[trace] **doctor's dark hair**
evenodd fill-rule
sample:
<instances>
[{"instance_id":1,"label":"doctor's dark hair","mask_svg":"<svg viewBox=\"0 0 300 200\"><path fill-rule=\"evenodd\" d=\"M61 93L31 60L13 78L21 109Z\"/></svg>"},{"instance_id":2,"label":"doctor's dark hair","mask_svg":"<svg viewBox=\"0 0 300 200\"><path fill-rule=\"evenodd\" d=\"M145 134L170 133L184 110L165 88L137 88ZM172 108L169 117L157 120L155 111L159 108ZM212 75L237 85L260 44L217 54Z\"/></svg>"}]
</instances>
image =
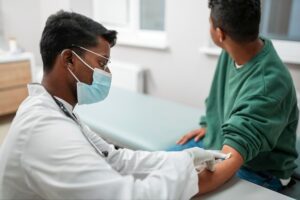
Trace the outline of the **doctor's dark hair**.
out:
<instances>
[{"instance_id":1,"label":"doctor's dark hair","mask_svg":"<svg viewBox=\"0 0 300 200\"><path fill-rule=\"evenodd\" d=\"M103 26L99 23L89 18L77 13L62 11L62 10L52 15L47 19L45 27L43 31L40 43L40 51L42 58L45 73L50 72L54 64L56 57L65 49L72 49L74 45L81 46L86 48L90 47L94 47L98 45L97 37L101 36L109 43L111 47L115 45L117 32L113 30L108 30ZM76 52L80 55L83 53L77 47Z\"/></svg>"},{"instance_id":2,"label":"doctor's dark hair","mask_svg":"<svg viewBox=\"0 0 300 200\"><path fill-rule=\"evenodd\" d=\"M208 6L211 10L211 17L214 28L219 28L227 34L232 39L237 42L245 43L253 41L258 38L259 34L259 28L261 16L261 4L260 0L209 0Z\"/></svg>"}]
</instances>

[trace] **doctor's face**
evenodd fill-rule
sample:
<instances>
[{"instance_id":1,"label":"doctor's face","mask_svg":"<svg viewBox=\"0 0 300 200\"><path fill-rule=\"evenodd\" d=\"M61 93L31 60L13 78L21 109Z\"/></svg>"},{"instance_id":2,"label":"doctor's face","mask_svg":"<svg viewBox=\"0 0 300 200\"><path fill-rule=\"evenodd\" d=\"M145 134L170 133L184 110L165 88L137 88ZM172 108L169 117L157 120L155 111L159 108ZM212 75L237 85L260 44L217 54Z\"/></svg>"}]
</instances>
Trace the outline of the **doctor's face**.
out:
<instances>
[{"instance_id":1,"label":"doctor's face","mask_svg":"<svg viewBox=\"0 0 300 200\"><path fill-rule=\"evenodd\" d=\"M85 49L87 50L81 49L80 50L84 53L80 55L79 55L83 61L91 67L94 68L98 68L105 71L110 72L108 68L106 68L106 66L109 60L110 56L110 44L104 39L100 37L98 39L98 45L95 47L89 47ZM83 82L90 85L93 81L93 70L92 70L81 61L78 57L74 55L75 60L74 65L74 69L73 73L76 75L80 82Z\"/></svg>"}]
</instances>

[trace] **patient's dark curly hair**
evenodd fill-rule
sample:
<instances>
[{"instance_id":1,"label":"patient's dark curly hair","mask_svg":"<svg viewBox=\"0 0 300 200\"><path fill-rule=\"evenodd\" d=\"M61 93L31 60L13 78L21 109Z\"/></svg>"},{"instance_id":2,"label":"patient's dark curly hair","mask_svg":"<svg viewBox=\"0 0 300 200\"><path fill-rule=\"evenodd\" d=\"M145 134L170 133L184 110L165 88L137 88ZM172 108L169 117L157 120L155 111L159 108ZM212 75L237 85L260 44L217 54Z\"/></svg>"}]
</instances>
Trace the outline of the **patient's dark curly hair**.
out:
<instances>
[{"instance_id":1,"label":"patient's dark curly hair","mask_svg":"<svg viewBox=\"0 0 300 200\"><path fill-rule=\"evenodd\" d=\"M208 4L211 11L211 17L213 24L214 28L218 27L221 29L235 41L240 42L250 42L258 38L259 32L259 28L261 16L261 4L260 0L209 0Z\"/></svg>"}]
</instances>

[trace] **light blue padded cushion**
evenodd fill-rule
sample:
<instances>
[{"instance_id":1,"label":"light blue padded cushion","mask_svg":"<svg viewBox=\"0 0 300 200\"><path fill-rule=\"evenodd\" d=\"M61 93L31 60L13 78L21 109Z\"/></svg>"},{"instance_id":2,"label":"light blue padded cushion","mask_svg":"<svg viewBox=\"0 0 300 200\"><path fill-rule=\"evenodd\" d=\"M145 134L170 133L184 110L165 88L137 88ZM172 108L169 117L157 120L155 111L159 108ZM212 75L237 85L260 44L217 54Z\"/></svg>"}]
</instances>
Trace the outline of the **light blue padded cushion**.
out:
<instances>
[{"instance_id":1,"label":"light blue padded cushion","mask_svg":"<svg viewBox=\"0 0 300 200\"><path fill-rule=\"evenodd\" d=\"M75 112L79 114L80 118L93 130L99 134L104 138L115 144L125 147L137 150L150 150L148 151L164 150L175 144L176 141L184 134L191 130L199 127L198 124L199 118L202 113L199 109L177 103L172 102L146 95L132 92L127 90L116 88L112 88L107 99L102 102L90 105L77 106Z\"/></svg>"}]
</instances>

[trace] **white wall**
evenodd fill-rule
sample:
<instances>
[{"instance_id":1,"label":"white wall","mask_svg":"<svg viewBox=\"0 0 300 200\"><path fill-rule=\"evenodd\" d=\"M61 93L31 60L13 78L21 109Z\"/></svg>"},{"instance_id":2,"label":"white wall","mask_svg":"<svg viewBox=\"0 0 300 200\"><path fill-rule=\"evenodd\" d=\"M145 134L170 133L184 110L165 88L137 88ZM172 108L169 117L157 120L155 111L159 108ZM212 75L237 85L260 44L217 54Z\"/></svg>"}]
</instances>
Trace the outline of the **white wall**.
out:
<instances>
[{"instance_id":1,"label":"white wall","mask_svg":"<svg viewBox=\"0 0 300 200\"><path fill-rule=\"evenodd\" d=\"M2 7L2 3L0 0L0 52L1 50L1 46L4 46L3 42L4 44L3 38L4 40L3 35L3 22L2 11L3 13L2 9L3 11Z\"/></svg>"},{"instance_id":2,"label":"white wall","mask_svg":"<svg viewBox=\"0 0 300 200\"><path fill-rule=\"evenodd\" d=\"M3 11L2 7L2 3L0 0L0 35L4 34L3 33L3 21L2 12L3 12L2 9Z\"/></svg>"},{"instance_id":3,"label":"white wall","mask_svg":"<svg viewBox=\"0 0 300 200\"><path fill-rule=\"evenodd\" d=\"M112 49L112 56L114 60L125 61L139 64L149 69L147 83L147 92L151 95L203 108L205 99L208 93L217 60L217 57L210 57L203 54L199 53L199 48L207 44L209 36L209 25L208 21L209 11L207 7L207 0L189 0L188 2L180 0L167 0L166 21L166 26L168 37L169 46L168 50L156 50L144 48L140 48L118 45ZM27 50L34 52L38 64L41 64L38 45L44 21L50 13L59 10L60 6L92 17L92 0L28 0L24 1L20 0L2 0L4 13L4 28L5 36L13 36L17 38L21 46ZM291 65L290 70L294 79L297 88L300 92L300 65Z\"/></svg>"},{"instance_id":4,"label":"white wall","mask_svg":"<svg viewBox=\"0 0 300 200\"><path fill-rule=\"evenodd\" d=\"M4 37L6 40L12 37L17 39L20 46L28 51L33 52L38 59L39 57L39 42L41 35L41 30L40 5L40 1L36 0L28 0L24 1L20 0L2 0L2 4L3 8L2 7Z\"/></svg>"},{"instance_id":5,"label":"white wall","mask_svg":"<svg viewBox=\"0 0 300 200\"><path fill-rule=\"evenodd\" d=\"M42 0L44 1L36 0L0 0L2 3L2 8L4 37L6 40L12 37L17 39L19 46L27 51L33 52L35 56L36 62L39 65L41 65L41 59L39 51L39 43L41 36L41 34L45 24L45 22L49 15L61 9L69 9L69 0Z\"/></svg>"},{"instance_id":6,"label":"white wall","mask_svg":"<svg viewBox=\"0 0 300 200\"><path fill-rule=\"evenodd\" d=\"M215 67L216 59L211 59L204 55L199 53L199 48L207 43L207 38L209 38L209 26L208 21L209 11L207 7L207 1L191 0L187 3L181 0L169 0L166 6L166 28L168 37L169 47L168 51L163 51L120 46L113 50L112 56L121 60L138 63L150 69L147 91L152 95L157 96L200 107L204 106L203 102L207 95Z\"/></svg>"}]
</instances>

